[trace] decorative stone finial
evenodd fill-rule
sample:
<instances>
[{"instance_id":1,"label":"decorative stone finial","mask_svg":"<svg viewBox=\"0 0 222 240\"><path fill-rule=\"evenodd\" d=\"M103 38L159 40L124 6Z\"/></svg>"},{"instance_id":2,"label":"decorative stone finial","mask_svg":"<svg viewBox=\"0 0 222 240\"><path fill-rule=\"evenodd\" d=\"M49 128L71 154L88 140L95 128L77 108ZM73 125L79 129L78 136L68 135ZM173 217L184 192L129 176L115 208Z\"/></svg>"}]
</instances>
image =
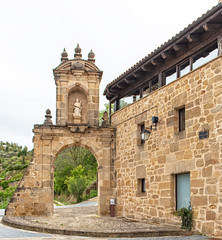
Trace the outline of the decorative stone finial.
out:
<instances>
[{"instance_id":1,"label":"decorative stone finial","mask_svg":"<svg viewBox=\"0 0 222 240\"><path fill-rule=\"evenodd\" d=\"M78 46L80 45L78 43L76 49L75 47L75 52L74 57L77 59L81 59L82 58L82 54L81 53L82 49Z\"/></svg>"},{"instance_id":2,"label":"decorative stone finial","mask_svg":"<svg viewBox=\"0 0 222 240\"><path fill-rule=\"evenodd\" d=\"M103 118L102 127L106 127L109 126L109 119L107 111L106 110L103 114L103 117L102 120Z\"/></svg>"},{"instance_id":3,"label":"decorative stone finial","mask_svg":"<svg viewBox=\"0 0 222 240\"><path fill-rule=\"evenodd\" d=\"M68 54L65 49L65 47L61 55L62 56L61 59L62 62L65 61L69 60L68 59Z\"/></svg>"},{"instance_id":4,"label":"decorative stone finial","mask_svg":"<svg viewBox=\"0 0 222 240\"><path fill-rule=\"evenodd\" d=\"M47 109L46 112L45 118L44 125L53 125L51 118L52 118L52 117L50 109Z\"/></svg>"},{"instance_id":5,"label":"decorative stone finial","mask_svg":"<svg viewBox=\"0 0 222 240\"><path fill-rule=\"evenodd\" d=\"M90 61L94 63L95 61L94 57L95 59L95 55L93 51L91 50L89 54L88 55L88 61Z\"/></svg>"}]
</instances>

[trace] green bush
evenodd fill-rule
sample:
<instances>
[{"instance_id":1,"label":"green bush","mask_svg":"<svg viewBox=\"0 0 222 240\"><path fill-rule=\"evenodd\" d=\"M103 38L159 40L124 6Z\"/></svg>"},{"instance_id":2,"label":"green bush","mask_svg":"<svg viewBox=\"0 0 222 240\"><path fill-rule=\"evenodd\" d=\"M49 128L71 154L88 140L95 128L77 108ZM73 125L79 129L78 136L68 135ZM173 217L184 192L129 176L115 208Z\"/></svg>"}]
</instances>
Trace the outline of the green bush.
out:
<instances>
[{"instance_id":1,"label":"green bush","mask_svg":"<svg viewBox=\"0 0 222 240\"><path fill-rule=\"evenodd\" d=\"M2 191L0 191L0 209L2 208L4 209L7 205L11 198L16 188L17 187L8 187L8 188Z\"/></svg>"},{"instance_id":2,"label":"green bush","mask_svg":"<svg viewBox=\"0 0 222 240\"><path fill-rule=\"evenodd\" d=\"M90 197L88 198L92 198L97 197L98 193L96 190L91 190L90 193Z\"/></svg>"},{"instance_id":3,"label":"green bush","mask_svg":"<svg viewBox=\"0 0 222 240\"><path fill-rule=\"evenodd\" d=\"M76 198L77 202L81 202L83 198L83 194L87 187L87 179L84 177L80 177L76 179L74 178L70 178L67 183L69 192Z\"/></svg>"},{"instance_id":4,"label":"green bush","mask_svg":"<svg viewBox=\"0 0 222 240\"><path fill-rule=\"evenodd\" d=\"M0 186L4 187L3 188L4 191L7 187L8 189L8 186L9 182L7 181L2 181L1 183L0 181Z\"/></svg>"},{"instance_id":5,"label":"green bush","mask_svg":"<svg viewBox=\"0 0 222 240\"><path fill-rule=\"evenodd\" d=\"M191 205L189 205L188 208L184 208L186 207L180 209L175 212L175 215L180 216L182 221L181 226L181 228L186 229L190 231L191 231L193 224L193 211Z\"/></svg>"}]
</instances>

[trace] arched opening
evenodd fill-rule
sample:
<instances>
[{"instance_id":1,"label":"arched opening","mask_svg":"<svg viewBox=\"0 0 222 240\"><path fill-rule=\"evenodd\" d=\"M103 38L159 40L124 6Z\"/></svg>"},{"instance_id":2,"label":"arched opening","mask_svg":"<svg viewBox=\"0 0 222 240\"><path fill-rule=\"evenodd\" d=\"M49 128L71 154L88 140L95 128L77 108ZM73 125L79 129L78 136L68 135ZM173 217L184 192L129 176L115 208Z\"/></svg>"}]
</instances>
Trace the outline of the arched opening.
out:
<instances>
[{"instance_id":1,"label":"arched opening","mask_svg":"<svg viewBox=\"0 0 222 240\"><path fill-rule=\"evenodd\" d=\"M98 182L97 177L97 169L98 165L95 157L90 151L85 148L77 146L73 146L71 147L67 147L61 151L60 151L55 160L54 181L54 195L55 203L71 204L92 198L96 197L97 195Z\"/></svg>"},{"instance_id":2,"label":"arched opening","mask_svg":"<svg viewBox=\"0 0 222 240\"><path fill-rule=\"evenodd\" d=\"M87 113L88 111L88 99L86 91L81 87L81 86L77 85L69 91L68 98L68 123L74 123L74 119L73 114L74 104L77 100L77 98L80 103L81 101L81 116L80 123L87 123L88 121Z\"/></svg>"}]
</instances>

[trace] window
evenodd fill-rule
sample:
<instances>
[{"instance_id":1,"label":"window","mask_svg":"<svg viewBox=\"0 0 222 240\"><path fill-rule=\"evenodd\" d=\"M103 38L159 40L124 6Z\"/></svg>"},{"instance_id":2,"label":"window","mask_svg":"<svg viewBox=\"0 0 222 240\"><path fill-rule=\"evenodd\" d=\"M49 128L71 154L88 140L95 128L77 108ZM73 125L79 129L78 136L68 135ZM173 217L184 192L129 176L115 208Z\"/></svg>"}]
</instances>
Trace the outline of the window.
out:
<instances>
[{"instance_id":1,"label":"window","mask_svg":"<svg viewBox=\"0 0 222 240\"><path fill-rule=\"evenodd\" d=\"M181 108L180 110L179 108L179 132L186 130L185 129L185 108Z\"/></svg>"},{"instance_id":2,"label":"window","mask_svg":"<svg viewBox=\"0 0 222 240\"><path fill-rule=\"evenodd\" d=\"M190 203L190 173L186 173L182 174L177 174L176 177L176 208L177 210L182 208L184 207L188 207Z\"/></svg>"},{"instance_id":3,"label":"window","mask_svg":"<svg viewBox=\"0 0 222 240\"><path fill-rule=\"evenodd\" d=\"M126 106L135 102L140 99L140 92L141 91L137 90L136 91L127 95L119 100L119 109L120 109Z\"/></svg>"},{"instance_id":4,"label":"window","mask_svg":"<svg viewBox=\"0 0 222 240\"><path fill-rule=\"evenodd\" d=\"M176 80L177 79L177 75L176 66L173 67L165 72L164 74L165 76L165 81L166 85Z\"/></svg>"},{"instance_id":5,"label":"window","mask_svg":"<svg viewBox=\"0 0 222 240\"><path fill-rule=\"evenodd\" d=\"M144 97L148 95L150 92L149 85L145 87L144 86L142 96Z\"/></svg>"},{"instance_id":6,"label":"window","mask_svg":"<svg viewBox=\"0 0 222 240\"><path fill-rule=\"evenodd\" d=\"M186 60L182 63L179 65L179 77L181 77L190 72L190 62L188 58L187 60Z\"/></svg>"},{"instance_id":7,"label":"window","mask_svg":"<svg viewBox=\"0 0 222 240\"><path fill-rule=\"evenodd\" d=\"M146 178L140 178L142 179L138 179L138 192L141 193L145 193L146 192L145 179Z\"/></svg>"},{"instance_id":8,"label":"window","mask_svg":"<svg viewBox=\"0 0 222 240\"><path fill-rule=\"evenodd\" d=\"M193 56L193 63L192 68L193 70L208 62L213 59L217 57L218 53L218 48L216 43L206 48L200 52Z\"/></svg>"}]
</instances>

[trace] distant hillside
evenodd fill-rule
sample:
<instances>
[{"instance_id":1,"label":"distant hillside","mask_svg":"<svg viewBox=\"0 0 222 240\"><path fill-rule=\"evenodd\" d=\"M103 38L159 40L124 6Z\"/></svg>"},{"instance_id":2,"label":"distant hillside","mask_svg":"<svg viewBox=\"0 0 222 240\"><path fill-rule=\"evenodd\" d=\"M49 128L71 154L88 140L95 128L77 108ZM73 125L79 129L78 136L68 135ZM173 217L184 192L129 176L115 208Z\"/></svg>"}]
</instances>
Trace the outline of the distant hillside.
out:
<instances>
[{"instance_id":1,"label":"distant hillside","mask_svg":"<svg viewBox=\"0 0 222 240\"><path fill-rule=\"evenodd\" d=\"M18 144L0 141L0 209L6 207L18 184L24 174L25 171L32 157L32 151L28 151L27 147L22 148L24 147L18 145Z\"/></svg>"}]
</instances>

